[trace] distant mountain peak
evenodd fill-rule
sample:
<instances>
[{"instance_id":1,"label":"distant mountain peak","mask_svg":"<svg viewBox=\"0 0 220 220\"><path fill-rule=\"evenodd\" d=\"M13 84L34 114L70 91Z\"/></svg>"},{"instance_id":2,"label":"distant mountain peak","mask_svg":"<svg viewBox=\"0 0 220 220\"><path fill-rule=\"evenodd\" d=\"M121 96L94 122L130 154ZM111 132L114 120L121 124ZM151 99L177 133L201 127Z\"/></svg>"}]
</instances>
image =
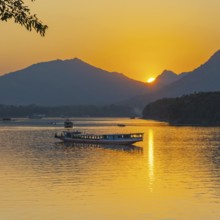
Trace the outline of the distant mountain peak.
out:
<instances>
[{"instance_id":1,"label":"distant mountain peak","mask_svg":"<svg viewBox=\"0 0 220 220\"><path fill-rule=\"evenodd\" d=\"M219 50L213 54L208 60L209 61L207 61L193 71L194 72L200 72L202 69L204 73L205 71L205 69L213 68L216 69L220 68L220 50Z\"/></svg>"},{"instance_id":2,"label":"distant mountain peak","mask_svg":"<svg viewBox=\"0 0 220 220\"><path fill-rule=\"evenodd\" d=\"M166 69L160 74L163 75L178 75L175 73L171 70L166 70Z\"/></svg>"},{"instance_id":3,"label":"distant mountain peak","mask_svg":"<svg viewBox=\"0 0 220 220\"><path fill-rule=\"evenodd\" d=\"M66 59L62 60L64 59L59 59L47 61L33 64L30 66L45 65L50 64L48 65L55 64L63 64L67 63L78 64L90 65L91 67L91 65L80 59L76 57L77 58Z\"/></svg>"},{"instance_id":4,"label":"distant mountain peak","mask_svg":"<svg viewBox=\"0 0 220 220\"><path fill-rule=\"evenodd\" d=\"M69 64L74 66L78 66L80 68L87 68L85 67L90 68L95 68L95 69L104 71L106 71L102 69L91 64L90 64L87 62L79 58L75 57L75 58L63 60L64 65L65 64ZM106 72L108 72L107 70Z\"/></svg>"},{"instance_id":5,"label":"distant mountain peak","mask_svg":"<svg viewBox=\"0 0 220 220\"><path fill-rule=\"evenodd\" d=\"M158 84L167 85L173 82L178 79L178 75L172 71L168 70L164 70L156 79L156 81Z\"/></svg>"},{"instance_id":6,"label":"distant mountain peak","mask_svg":"<svg viewBox=\"0 0 220 220\"><path fill-rule=\"evenodd\" d=\"M170 70L166 70L166 69L156 78L159 79L169 77L176 77L177 75L177 74Z\"/></svg>"},{"instance_id":7,"label":"distant mountain peak","mask_svg":"<svg viewBox=\"0 0 220 220\"><path fill-rule=\"evenodd\" d=\"M75 57L75 58L63 60L64 62L67 61L76 62L83 63L87 63L81 59L77 57Z\"/></svg>"},{"instance_id":8,"label":"distant mountain peak","mask_svg":"<svg viewBox=\"0 0 220 220\"><path fill-rule=\"evenodd\" d=\"M212 57L216 56L220 57L220 49L214 53Z\"/></svg>"},{"instance_id":9,"label":"distant mountain peak","mask_svg":"<svg viewBox=\"0 0 220 220\"><path fill-rule=\"evenodd\" d=\"M86 64L84 63L88 64L87 63L79 58L75 57L75 58L66 59L60 60L59 59L55 61L60 61L64 63L70 62L71 63L82 63Z\"/></svg>"},{"instance_id":10,"label":"distant mountain peak","mask_svg":"<svg viewBox=\"0 0 220 220\"><path fill-rule=\"evenodd\" d=\"M203 92L220 91L220 50L219 50L213 54L208 61L207 61L196 69L190 72L186 72L179 74L177 80L173 82L168 84L160 89L150 94L146 94L135 98L131 100L130 104L136 105L142 107L144 102L144 104L163 98L178 97L180 96L197 92ZM167 74L162 74L157 78L160 78ZM161 84L164 83L161 79Z\"/></svg>"},{"instance_id":11,"label":"distant mountain peak","mask_svg":"<svg viewBox=\"0 0 220 220\"><path fill-rule=\"evenodd\" d=\"M98 68L83 61L78 58L66 60L56 60L34 64L24 69L0 77L0 96L1 104L25 105L34 104L47 106L72 105L107 105L121 101L144 93L148 91L148 87L144 83L136 81L117 73L112 73Z\"/></svg>"},{"instance_id":12,"label":"distant mountain peak","mask_svg":"<svg viewBox=\"0 0 220 220\"><path fill-rule=\"evenodd\" d=\"M208 62L214 61L215 62L220 62L220 50L218 50L218 51L214 53L211 57Z\"/></svg>"}]
</instances>

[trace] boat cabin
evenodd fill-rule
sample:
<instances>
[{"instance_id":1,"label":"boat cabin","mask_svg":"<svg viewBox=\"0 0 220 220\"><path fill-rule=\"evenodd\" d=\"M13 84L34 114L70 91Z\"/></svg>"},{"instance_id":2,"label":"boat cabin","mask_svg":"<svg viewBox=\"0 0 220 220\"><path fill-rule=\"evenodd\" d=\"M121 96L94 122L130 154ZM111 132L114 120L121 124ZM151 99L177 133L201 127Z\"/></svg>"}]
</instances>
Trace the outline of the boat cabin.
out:
<instances>
[{"instance_id":1,"label":"boat cabin","mask_svg":"<svg viewBox=\"0 0 220 220\"><path fill-rule=\"evenodd\" d=\"M143 133L139 133L123 134L105 134L101 135L91 134L83 134L80 132L75 132L63 131L65 132L61 133L61 136L68 138L79 139L96 140L119 140L130 139L143 138Z\"/></svg>"}]
</instances>

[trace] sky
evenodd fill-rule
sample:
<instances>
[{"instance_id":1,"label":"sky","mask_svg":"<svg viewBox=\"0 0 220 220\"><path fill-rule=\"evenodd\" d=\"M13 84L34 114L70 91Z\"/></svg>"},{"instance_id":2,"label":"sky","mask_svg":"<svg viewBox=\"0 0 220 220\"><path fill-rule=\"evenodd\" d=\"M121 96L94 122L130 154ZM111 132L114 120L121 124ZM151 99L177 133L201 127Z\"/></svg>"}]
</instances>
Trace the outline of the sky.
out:
<instances>
[{"instance_id":1,"label":"sky","mask_svg":"<svg viewBox=\"0 0 220 220\"><path fill-rule=\"evenodd\" d=\"M12 22L0 22L1 39L0 60L0 75L24 68L32 64L51 60L62 59L71 59L76 57L90 64L108 71L120 72L131 78L145 82L148 78L157 76L165 69L173 71L178 74L182 72L193 70L208 60L211 55L220 49L220 0L214 0L125 0L64 0L60 1L48 0L38 0L34 2L27 0L24 2L30 6L32 13L36 13L42 21L49 26L46 36L42 37L34 32L29 32L19 25Z\"/></svg>"}]
</instances>

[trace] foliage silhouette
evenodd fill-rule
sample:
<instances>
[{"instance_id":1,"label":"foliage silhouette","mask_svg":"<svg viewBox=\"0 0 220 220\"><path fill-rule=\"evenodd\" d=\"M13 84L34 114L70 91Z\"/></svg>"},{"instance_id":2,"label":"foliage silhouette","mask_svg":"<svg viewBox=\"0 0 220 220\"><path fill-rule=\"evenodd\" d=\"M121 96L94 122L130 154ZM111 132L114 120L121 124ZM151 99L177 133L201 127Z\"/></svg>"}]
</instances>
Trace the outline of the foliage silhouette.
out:
<instances>
[{"instance_id":1,"label":"foliage silhouette","mask_svg":"<svg viewBox=\"0 0 220 220\"><path fill-rule=\"evenodd\" d=\"M0 20L3 21L7 21L11 19L14 19L14 23L18 23L23 26L29 31L31 31L33 28L36 32L40 33L41 36L44 36L48 26L43 24L38 18L35 14L31 14L29 7L25 5L23 0L0 0ZM31 0L32 2L35 0Z\"/></svg>"},{"instance_id":2,"label":"foliage silhouette","mask_svg":"<svg viewBox=\"0 0 220 220\"><path fill-rule=\"evenodd\" d=\"M85 105L79 106L64 106L50 107L33 105L23 106L4 105L0 105L0 118L11 117L26 117L33 114L42 114L46 116L47 117L61 117L59 116L66 117L112 117L128 117L134 114L132 109L131 107L123 106L112 105L104 106Z\"/></svg>"},{"instance_id":3,"label":"foliage silhouette","mask_svg":"<svg viewBox=\"0 0 220 220\"><path fill-rule=\"evenodd\" d=\"M188 124L211 125L220 125L220 92L203 92L197 93L176 98L164 98L149 104L144 108L143 113L143 117L147 119L152 119L170 122L172 124Z\"/></svg>"}]
</instances>

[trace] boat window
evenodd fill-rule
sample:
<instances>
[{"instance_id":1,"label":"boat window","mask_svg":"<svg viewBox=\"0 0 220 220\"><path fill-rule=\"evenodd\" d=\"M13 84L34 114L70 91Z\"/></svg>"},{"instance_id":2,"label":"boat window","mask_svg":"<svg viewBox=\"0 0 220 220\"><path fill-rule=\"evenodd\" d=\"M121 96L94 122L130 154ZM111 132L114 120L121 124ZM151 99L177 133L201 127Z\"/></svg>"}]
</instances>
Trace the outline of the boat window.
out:
<instances>
[{"instance_id":1,"label":"boat window","mask_svg":"<svg viewBox=\"0 0 220 220\"><path fill-rule=\"evenodd\" d=\"M115 136L112 135L108 136L109 141L110 140L113 140L115 138L113 137Z\"/></svg>"},{"instance_id":2,"label":"boat window","mask_svg":"<svg viewBox=\"0 0 220 220\"><path fill-rule=\"evenodd\" d=\"M144 136L141 134L133 134L132 133L131 138L142 138Z\"/></svg>"},{"instance_id":3,"label":"boat window","mask_svg":"<svg viewBox=\"0 0 220 220\"><path fill-rule=\"evenodd\" d=\"M66 137L71 137L71 133L66 133Z\"/></svg>"}]
</instances>

